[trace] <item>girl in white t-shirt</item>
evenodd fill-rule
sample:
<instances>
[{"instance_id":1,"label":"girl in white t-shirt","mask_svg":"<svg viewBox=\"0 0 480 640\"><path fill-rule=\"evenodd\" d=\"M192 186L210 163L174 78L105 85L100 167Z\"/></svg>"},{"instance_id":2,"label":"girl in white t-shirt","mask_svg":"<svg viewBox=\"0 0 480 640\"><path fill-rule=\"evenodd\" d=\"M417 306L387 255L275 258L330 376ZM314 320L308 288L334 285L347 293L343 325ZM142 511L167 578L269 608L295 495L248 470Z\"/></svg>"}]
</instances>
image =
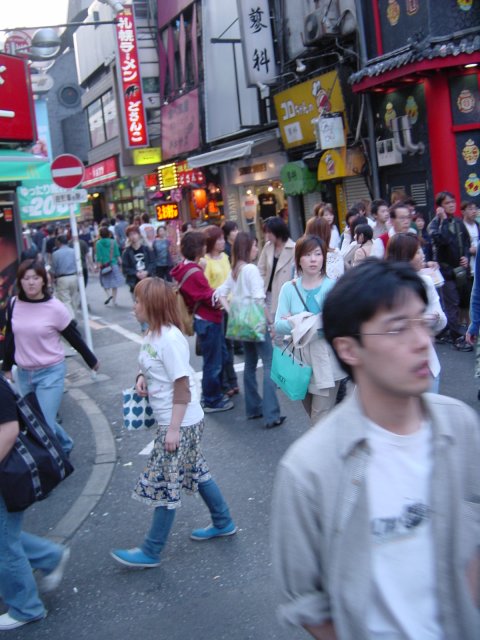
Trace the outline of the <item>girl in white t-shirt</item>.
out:
<instances>
[{"instance_id":1,"label":"girl in white t-shirt","mask_svg":"<svg viewBox=\"0 0 480 640\"><path fill-rule=\"evenodd\" d=\"M216 483L211 477L208 465L201 451L201 441L204 425L204 416L189 361L189 345L183 334L174 291L161 278L146 278L137 284L134 291L136 316L139 321L148 323L149 329L144 338L139 357L140 370L136 382L136 391L143 396L148 396L158 427L153 450L145 470L139 478L133 492L134 498L154 508L152 525L140 548L112 550L111 555L116 561L127 566L141 568L158 566L160 553L165 545L174 519L176 509L181 505L180 492L182 488L191 493L199 491L211 514L213 526L194 530L190 537L195 540L205 540L216 537L234 535L236 527L230 515L228 507Z\"/></svg>"}]
</instances>

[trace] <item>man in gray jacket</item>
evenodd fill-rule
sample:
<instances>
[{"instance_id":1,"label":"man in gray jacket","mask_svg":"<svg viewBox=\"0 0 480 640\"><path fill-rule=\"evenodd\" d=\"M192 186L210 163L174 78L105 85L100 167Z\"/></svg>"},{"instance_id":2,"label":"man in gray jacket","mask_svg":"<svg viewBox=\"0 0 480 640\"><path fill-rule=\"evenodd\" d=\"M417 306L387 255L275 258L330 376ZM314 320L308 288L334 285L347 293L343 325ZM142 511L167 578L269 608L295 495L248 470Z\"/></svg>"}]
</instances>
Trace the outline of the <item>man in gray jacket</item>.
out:
<instances>
[{"instance_id":1,"label":"man in gray jacket","mask_svg":"<svg viewBox=\"0 0 480 640\"><path fill-rule=\"evenodd\" d=\"M280 464L274 490L272 533L275 573L281 592L280 619L306 629L316 640L472 640L480 638L480 429L477 414L461 402L443 396L426 394L430 384L429 359L431 318L425 315L427 299L423 284L410 266L368 259L341 278L326 300L323 316L325 334L346 371L354 377L356 392L289 448Z\"/></svg>"}]
</instances>

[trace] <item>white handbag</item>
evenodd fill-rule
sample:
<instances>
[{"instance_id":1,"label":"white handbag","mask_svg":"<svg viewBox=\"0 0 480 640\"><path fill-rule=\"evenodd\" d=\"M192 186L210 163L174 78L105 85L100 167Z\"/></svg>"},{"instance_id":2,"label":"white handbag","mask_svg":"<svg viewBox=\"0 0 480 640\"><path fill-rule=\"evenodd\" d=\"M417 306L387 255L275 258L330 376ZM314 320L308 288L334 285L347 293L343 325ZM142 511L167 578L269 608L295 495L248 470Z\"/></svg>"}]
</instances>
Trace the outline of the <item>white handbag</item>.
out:
<instances>
[{"instance_id":1,"label":"white handbag","mask_svg":"<svg viewBox=\"0 0 480 640\"><path fill-rule=\"evenodd\" d=\"M136 431L140 429L149 429L155 425L155 419L153 414L153 410L149 402L148 396L143 397L138 394L134 388L130 388L123 391L123 421L125 429Z\"/></svg>"}]
</instances>

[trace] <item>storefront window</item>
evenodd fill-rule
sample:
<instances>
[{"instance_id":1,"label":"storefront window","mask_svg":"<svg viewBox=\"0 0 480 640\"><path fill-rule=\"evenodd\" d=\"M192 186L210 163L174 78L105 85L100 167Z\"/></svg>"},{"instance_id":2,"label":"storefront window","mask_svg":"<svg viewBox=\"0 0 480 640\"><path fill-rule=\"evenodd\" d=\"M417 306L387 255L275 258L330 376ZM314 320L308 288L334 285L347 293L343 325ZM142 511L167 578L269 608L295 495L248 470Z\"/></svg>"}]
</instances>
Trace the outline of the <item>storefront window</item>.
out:
<instances>
[{"instance_id":1,"label":"storefront window","mask_svg":"<svg viewBox=\"0 0 480 640\"><path fill-rule=\"evenodd\" d=\"M91 147L93 148L119 135L117 112L114 98L113 91L109 90L98 99L89 105L87 109L90 137Z\"/></svg>"},{"instance_id":2,"label":"storefront window","mask_svg":"<svg viewBox=\"0 0 480 640\"><path fill-rule=\"evenodd\" d=\"M104 128L103 119L101 99L99 99L89 105L87 109L91 148L95 147L105 142L106 136Z\"/></svg>"},{"instance_id":3,"label":"storefront window","mask_svg":"<svg viewBox=\"0 0 480 640\"><path fill-rule=\"evenodd\" d=\"M113 91L111 90L102 96L102 102L104 122L105 125L106 139L109 140L119 135L117 112Z\"/></svg>"},{"instance_id":4,"label":"storefront window","mask_svg":"<svg viewBox=\"0 0 480 640\"><path fill-rule=\"evenodd\" d=\"M265 184L258 184L246 185L240 188L240 207L243 226L245 230L256 236L262 246L263 242L263 224L266 219L273 216L280 216L286 222L288 222L288 217L287 200L284 194L282 182L278 181L273 181Z\"/></svg>"}]
</instances>

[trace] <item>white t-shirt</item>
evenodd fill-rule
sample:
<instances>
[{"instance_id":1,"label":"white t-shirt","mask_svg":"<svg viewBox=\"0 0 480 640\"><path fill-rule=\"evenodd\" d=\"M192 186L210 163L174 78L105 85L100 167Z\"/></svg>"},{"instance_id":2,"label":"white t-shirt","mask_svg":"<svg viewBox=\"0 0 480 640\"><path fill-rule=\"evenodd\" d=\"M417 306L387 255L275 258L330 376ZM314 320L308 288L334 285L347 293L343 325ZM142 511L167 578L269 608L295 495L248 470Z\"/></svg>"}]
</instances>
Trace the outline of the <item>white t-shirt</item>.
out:
<instances>
[{"instance_id":1,"label":"white t-shirt","mask_svg":"<svg viewBox=\"0 0 480 640\"><path fill-rule=\"evenodd\" d=\"M369 421L367 437L371 451L371 458L367 472L367 487L371 528L372 570L371 600L367 612L368 640L444 640L438 621L434 553L431 526L431 511L430 480L432 468L432 441L431 424L423 423L419 431L405 436L395 434Z\"/></svg>"},{"instance_id":2,"label":"white t-shirt","mask_svg":"<svg viewBox=\"0 0 480 640\"><path fill-rule=\"evenodd\" d=\"M476 248L479 240L479 235L478 226L474 223L468 223L464 221L465 226L467 229L470 239L470 246ZM470 264L471 274L474 275L475 265L475 255L470 256Z\"/></svg>"},{"instance_id":3,"label":"white t-shirt","mask_svg":"<svg viewBox=\"0 0 480 640\"><path fill-rule=\"evenodd\" d=\"M174 382L181 377L188 376L191 399L182 422L181 426L193 425L203 419L204 413L199 401L199 396L194 377L194 373L189 363L190 355L188 342L179 329L173 325L162 329L161 333L147 333L144 338L139 356L139 366L147 381L150 403L154 412L155 419L159 425L170 425L172 415Z\"/></svg>"},{"instance_id":4,"label":"white t-shirt","mask_svg":"<svg viewBox=\"0 0 480 640\"><path fill-rule=\"evenodd\" d=\"M336 249L340 247L341 239L340 234L337 227L333 224L331 227L331 235L330 240L329 247L333 249Z\"/></svg>"}]
</instances>

